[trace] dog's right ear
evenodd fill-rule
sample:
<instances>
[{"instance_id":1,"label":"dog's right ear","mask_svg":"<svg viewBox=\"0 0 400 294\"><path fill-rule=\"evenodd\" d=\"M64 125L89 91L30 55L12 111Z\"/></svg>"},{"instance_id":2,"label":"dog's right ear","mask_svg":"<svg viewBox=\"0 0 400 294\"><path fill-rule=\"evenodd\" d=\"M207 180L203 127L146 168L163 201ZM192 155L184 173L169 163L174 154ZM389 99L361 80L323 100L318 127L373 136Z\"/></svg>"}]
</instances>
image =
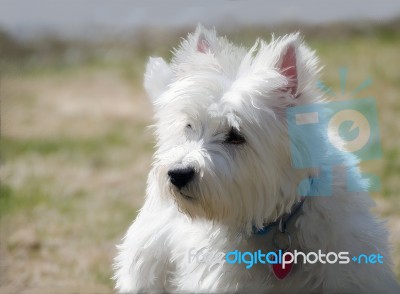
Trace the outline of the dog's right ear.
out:
<instances>
[{"instance_id":1,"label":"dog's right ear","mask_svg":"<svg viewBox=\"0 0 400 294\"><path fill-rule=\"evenodd\" d=\"M144 86L147 93L153 103L154 103L162 93L166 91L172 79L173 74L171 69L169 65L165 62L163 58L157 57L150 57L150 58L147 64L146 69L144 80Z\"/></svg>"}]
</instances>

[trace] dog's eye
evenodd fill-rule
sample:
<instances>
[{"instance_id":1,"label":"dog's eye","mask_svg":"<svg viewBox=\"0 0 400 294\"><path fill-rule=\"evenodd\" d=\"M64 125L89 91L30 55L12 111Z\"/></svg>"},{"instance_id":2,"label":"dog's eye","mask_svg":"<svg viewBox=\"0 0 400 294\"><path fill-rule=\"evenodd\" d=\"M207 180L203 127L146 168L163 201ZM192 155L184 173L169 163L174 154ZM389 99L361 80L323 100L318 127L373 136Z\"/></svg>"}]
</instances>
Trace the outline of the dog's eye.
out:
<instances>
[{"instance_id":1,"label":"dog's eye","mask_svg":"<svg viewBox=\"0 0 400 294\"><path fill-rule=\"evenodd\" d=\"M230 144L241 145L239 144L244 144L246 141L244 137L236 130L232 128L227 135L224 141L224 143Z\"/></svg>"},{"instance_id":2,"label":"dog's eye","mask_svg":"<svg viewBox=\"0 0 400 294\"><path fill-rule=\"evenodd\" d=\"M186 127L188 129L192 129L192 125L191 124L187 124Z\"/></svg>"}]
</instances>

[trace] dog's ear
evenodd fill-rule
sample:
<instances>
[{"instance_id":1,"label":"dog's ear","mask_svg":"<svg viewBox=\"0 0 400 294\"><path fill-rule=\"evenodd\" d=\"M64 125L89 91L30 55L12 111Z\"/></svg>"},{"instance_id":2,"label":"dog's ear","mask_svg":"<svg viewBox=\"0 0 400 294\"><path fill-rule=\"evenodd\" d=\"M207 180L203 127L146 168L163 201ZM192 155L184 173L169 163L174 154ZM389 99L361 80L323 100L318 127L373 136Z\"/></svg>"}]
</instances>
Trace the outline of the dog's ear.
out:
<instances>
[{"instance_id":1,"label":"dog's ear","mask_svg":"<svg viewBox=\"0 0 400 294\"><path fill-rule=\"evenodd\" d=\"M283 50L281 57L278 64L278 69L281 74L287 79L288 83L284 90L289 92L290 94L295 95L298 89L298 79L297 60L296 47L294 43L289 43Z\"/></svg>"},{"instance_id":2,"label":"dog's ear","mask_svg":"<svg viewBox=\"0 0 400 294\"><path fill-rule=\"evenodd\" d=\"M213 47L211 44L211 42L215 43L217 36L215 30L209 30L205 28L200 24L199 23L194 34L194 40L195 48L197 52L206 54L208 53L212 53L214 52Z\"/></svg>"},{"instance_id":3,"label":"dog's ear","mask_svg":"<svg viewBox=\"0 0 400 294\"><path fill-rule=\"evenodd\" d=\"M280 74L284 76L287 80L287 86L281 89L282 90L291 94L295 97L297 96L298 88L298 51L301 44L299 41L299 34L295 34L293 35L289 35L289 37L281 41L281 44L278 45L278 49L279 57L276 66Z\"/></svg>"},{"instance_id":4,"label":"dog's ear","mask_svg":"<svg viewBox=\"0 0 400 294\"><path fill-rule=\"evenodd\" d=\"M294 98L298 98L307 87L314 86L314 82L313 80L317 75L319 69L317 68L318 62L314 52L310 50L303 40L299 33L295 33L286 36L277 41L274 52L276 55L275 62L275 66L280 74L287 80L287 84L282 88L280 90L289 94Z\"/></svg>"},{"instance_id":5,"label":"dog's ear","mask_svg":"<svg viewBox=\"0 0 400 294\"><path fill-rule=\"evenodd\" d=\"M206 53L210 51L210 44L203 32L202 31L198 37L197 42L197 43L196 47L198 52L202 53Z\"/></svg>"},{"instance_id":6,"label":"dog's ear","mask_svg":"<svg viewBox=\"0 0 400 294\"><path fill-rule=\"evenodd\" d=\"M171 69L169 65L163 59L158 57L157 58L151 57L150 58L147 64L146 69L144 80L144 86L148 95L152 101L154 103L161 94L166 91L172 79L173 74Z\"/></svg>"}]
</instances>

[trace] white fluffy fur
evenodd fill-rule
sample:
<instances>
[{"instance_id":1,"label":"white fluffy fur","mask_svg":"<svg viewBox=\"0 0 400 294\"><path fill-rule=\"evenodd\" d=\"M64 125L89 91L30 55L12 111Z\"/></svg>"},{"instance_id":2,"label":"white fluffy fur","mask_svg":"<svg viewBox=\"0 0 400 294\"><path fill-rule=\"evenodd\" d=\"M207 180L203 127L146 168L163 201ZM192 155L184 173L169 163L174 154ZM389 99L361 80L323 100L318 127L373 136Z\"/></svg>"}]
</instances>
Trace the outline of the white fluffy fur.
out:
<instances>
[{"instance_id":1,"label":"white fluffy fur","mask_svg":"<svg viewBox=\"0 0 400 294\"><path fill-rule=\"evenodd\" d=\"M190 248L226 252L237 249L243 251L274 250L270 235L256 236L252 234L252 226L261 227L288 211L300 198L295 191L299 181L317 172L312 170L297 170L292 167L284 112L288 106L316 102L322 99L314 87L318 75L318 63L314 52L310 51L297 33L274 39L268 44L260 40L250 49L235 46L225 39L199 26L195 33L189 35L175 52L170 65L160 58L150 58L145 75L145 87L155 108L157 146L152 169L149 175L146 202L124 238L115 261L116 289L120 292L220 292L305 293L399 293L392 271L385 228L369 211L373 203L367 193L348 193L340 171L334 174L334 195L330 197L308 197L304 204L303 213L288 225L293 238L293 249L308 252L348 251L352 254L380 252L385 258L383 265L359 265L352 263L346 265L298 264L287 278L280 281L275 278L267 265L255 266L249 270L240 265L195 263L189 263L187 255ZM196 200L185 200L171 184L167 175L168 170L176 164L189 165L196 169L196 177L183 191ZM290 93L291 81L279 70L284 55L290 46L295 49L297 70L296 96ZM231 126L237 128L244 134L247 142L242 146L228 146L222 143ZM202 39L201 52L197 45L200 37Z\"/></svg>"}]
</instances>

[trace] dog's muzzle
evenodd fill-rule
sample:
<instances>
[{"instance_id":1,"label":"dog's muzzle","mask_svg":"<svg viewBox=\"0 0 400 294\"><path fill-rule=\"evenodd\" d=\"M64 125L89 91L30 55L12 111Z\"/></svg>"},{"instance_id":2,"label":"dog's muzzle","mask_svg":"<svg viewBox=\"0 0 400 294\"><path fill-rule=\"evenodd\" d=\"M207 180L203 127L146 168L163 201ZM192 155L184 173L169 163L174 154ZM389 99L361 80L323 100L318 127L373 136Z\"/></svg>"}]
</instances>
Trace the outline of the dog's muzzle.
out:
<instances>
[{"instance_id":1,"label":"dog's muzzle","mask_svg":"<svg viewBox=\"0 0 400 294\"><path fill-rule=\"evenodd\" d=\"M193 167L175 166L168 171L168 175L172 184L179 189L180 189L186 186L189 182L193 180L195 174L195 170Z\"/></svg>"}]
</instances>

